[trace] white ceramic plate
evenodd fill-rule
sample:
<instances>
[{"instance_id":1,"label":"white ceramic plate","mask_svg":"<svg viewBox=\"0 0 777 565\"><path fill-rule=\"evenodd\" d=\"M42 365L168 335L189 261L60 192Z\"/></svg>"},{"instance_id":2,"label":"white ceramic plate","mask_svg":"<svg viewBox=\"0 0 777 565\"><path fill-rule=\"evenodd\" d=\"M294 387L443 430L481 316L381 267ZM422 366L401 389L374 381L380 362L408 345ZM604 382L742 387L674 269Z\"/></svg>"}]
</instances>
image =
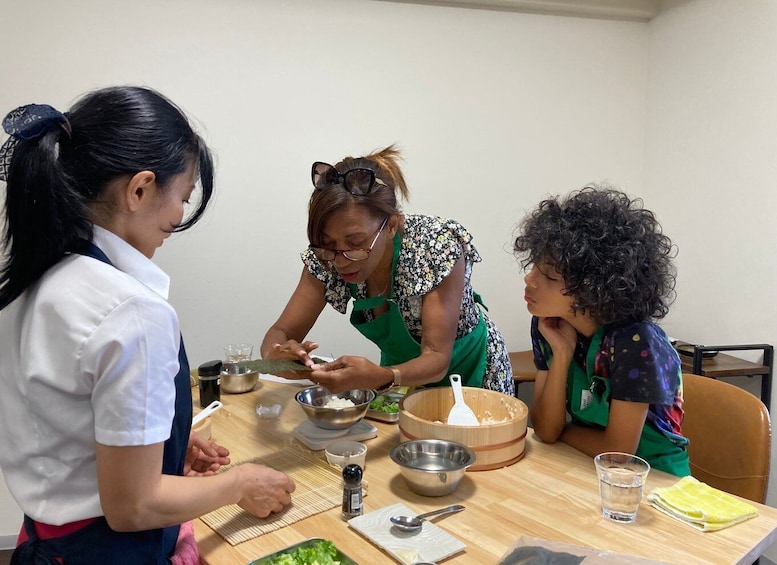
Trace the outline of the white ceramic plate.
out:
<instances>
[{"instance_id":1,"label":"white ceramic plate","mask_svg":"<svg viewBox=\"0 0 777 565\"><path fill-rule=\"evenodd\" d=\"M411 516L421 513L413 510L401 503L397 503L348 520L348 525L385 551L400 563L409 564L418 561L441 561L465 549L466 545L456 538L452 536L430 521L424 521L420 533L407 533L399 531L391 525L390 517L394 515L407 515ZM441 519L455 521L455 514Z\"/></svg>"}]
</instances>

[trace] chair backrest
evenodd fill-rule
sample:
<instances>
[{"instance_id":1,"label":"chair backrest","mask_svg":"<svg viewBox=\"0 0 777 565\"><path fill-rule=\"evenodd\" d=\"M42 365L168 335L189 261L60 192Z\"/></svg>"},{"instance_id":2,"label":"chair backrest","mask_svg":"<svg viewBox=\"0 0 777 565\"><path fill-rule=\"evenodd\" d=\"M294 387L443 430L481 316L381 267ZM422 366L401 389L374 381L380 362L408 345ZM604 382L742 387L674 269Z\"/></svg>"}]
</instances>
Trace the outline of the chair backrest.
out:
<instances>
[{"instance_id":1,"label":"chair backrest","mask_svg":"<svg viewBox=\"0 0 777 565\"><path fill-rule=\"evenodd\" d=\"M532 382L535 380L537 371L534 361L534 356L533 352L530 348L529 350L517 351L509 352L509 357L512 368L514 381L518 384L522 382Z\"/></svg>"},{"instance_id":2,"label":"chair backrest","mask_svg":"<svg viewBox=\"0 0 777 565\"><path fill-rule=\"evenodd\" d=\"M691 472L695 478L715 488L761 503L765 501L770 462L770 442L771 430L769 413L760 399L741 388L715 379L688 373L683 373L683 390L685 415L682 425L682 432L690 441L688 449Z\"/></svg>"}]
</instances>

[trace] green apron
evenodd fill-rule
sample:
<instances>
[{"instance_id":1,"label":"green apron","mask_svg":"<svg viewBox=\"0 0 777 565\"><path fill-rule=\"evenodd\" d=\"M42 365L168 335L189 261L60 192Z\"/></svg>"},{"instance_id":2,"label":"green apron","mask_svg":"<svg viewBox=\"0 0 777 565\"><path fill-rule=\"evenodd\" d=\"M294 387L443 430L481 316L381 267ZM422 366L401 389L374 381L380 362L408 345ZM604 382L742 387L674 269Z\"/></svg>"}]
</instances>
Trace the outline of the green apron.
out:
<instances>
[{"instance_id":1,"label":"green apron","mask_svg":"<svg viewBox=\"0 0 777 565\"><path fill-rule=\"evenodd\" d=\"M381 349L381 366L389 366L404 363L419 356L421 352L421 345L408 331L401 313L394 299L393 283L401 246L401 238L399 230L394 238L394 252L392 261L391 286L390 297L378 296L355 300L350 319L351 324L361 333ZM468 335L455 339L451 361L447 374L461 374L463 386L481 388L487 365L487 326L481 310L478 324ZM384 302L388 302L388 311L371 320L366 319L363 312L381 306ZM448 375L443 380L424 386L450 386ZM349 284L351 294L355 299L357 286ZM475 292L475 301L482 305L481 297Z\"/></svg>"},{"instance_id":2,"label":"green apron","mask_svg":"<svg viewBox=\"0 0 777 565\"><path fill-rule=\"evenodd\" d=\"M567 382L567 410L571 414L573 422L606 428L609 418L610 379L593 374L595 366L595 359L602 340L604 328L600 327L592 338L587 354L585 372L575 360L570 364ZM682 447L676 445L667 437L646 422L643 427L636 454L649 462L652 467L679 476L689 475L690 471L687 451Z\"/></svg>"}]
</instances>

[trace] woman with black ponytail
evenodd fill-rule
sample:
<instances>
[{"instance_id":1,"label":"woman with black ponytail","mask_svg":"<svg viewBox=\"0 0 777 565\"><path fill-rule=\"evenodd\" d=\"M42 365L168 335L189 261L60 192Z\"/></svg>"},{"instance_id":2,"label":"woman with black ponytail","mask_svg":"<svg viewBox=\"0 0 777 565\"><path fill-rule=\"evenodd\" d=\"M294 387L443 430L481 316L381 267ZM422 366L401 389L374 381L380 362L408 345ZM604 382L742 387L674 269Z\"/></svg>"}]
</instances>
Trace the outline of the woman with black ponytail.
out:
<instances>
[{"instance_id":1,"label":"woman with black ponytail","mask_svg":"<svg viewBox=\"0 0 777 565\"><path fill-rule=\"evenodd\" d=\"M12 563L127 564L198 563L190 520L224 505L234 502L261 518L288 505L295 485L287 475L259 465L243 465L215 476L214 471L230 461L224 448L190 435L192 411L188 364L175 311L167 301L169 278L150 260L169 235L192 227L204 213L213 191L213 162L208 148L179 109L161 95L147 88L115 87L89 93L64 114L47 105L27 105L10 112L2 122L9 137L0 148L0 181L6 182L4 252L0 278L0 466L10 491L26 515ZM198 183L198 203L188 205Z\"/></svg>"}]
</instances>

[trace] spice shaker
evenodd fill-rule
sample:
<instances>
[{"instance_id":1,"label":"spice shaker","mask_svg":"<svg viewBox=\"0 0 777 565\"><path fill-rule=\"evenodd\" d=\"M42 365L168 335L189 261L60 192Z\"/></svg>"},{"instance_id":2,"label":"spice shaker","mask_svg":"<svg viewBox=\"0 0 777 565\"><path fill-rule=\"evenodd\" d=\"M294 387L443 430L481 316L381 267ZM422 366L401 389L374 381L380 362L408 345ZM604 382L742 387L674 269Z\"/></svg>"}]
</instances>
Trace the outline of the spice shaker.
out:
<instances>
[{"instance_id":1,"label":"spice shaker","mask_svg":"<svg viewBox=\"0 0 777 565\"><path fill-rule=\"evenodd\" d=\"M199 387L200 399L200 406L204 408L213 402L220 400L220 380L222 368L222 360L214 360L201 364L198 368Z\"/></svg>"},{"instance_id":2,"label":"spice shaker","mask_svg":"<svg viewBox=\"0 0 777 565\"><path fill-rule=\"evenodd\" d=\"M363 496L361 483L363 474L362 468L356 464L349 464L342 470L343 481L344 481L341 516L343 520L348 520L351 518L362 515L363 511L362 500Z\"/></svg>"}]
</instances>

